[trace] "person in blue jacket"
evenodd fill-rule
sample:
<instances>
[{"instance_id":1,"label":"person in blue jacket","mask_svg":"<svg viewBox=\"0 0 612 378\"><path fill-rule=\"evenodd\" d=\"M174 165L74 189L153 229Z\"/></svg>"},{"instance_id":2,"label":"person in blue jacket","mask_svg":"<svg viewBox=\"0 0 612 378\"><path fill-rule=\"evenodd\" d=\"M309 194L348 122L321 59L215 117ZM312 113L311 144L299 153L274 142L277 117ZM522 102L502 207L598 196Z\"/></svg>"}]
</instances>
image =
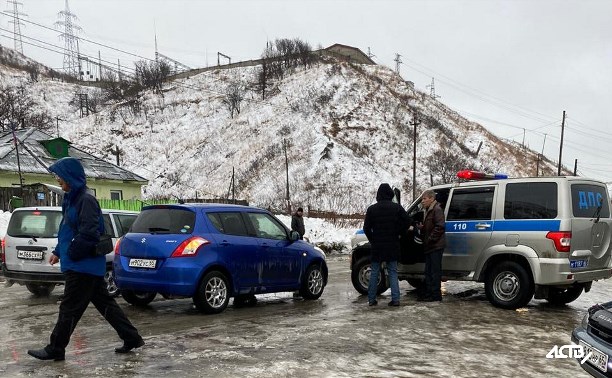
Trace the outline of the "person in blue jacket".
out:
<instances>
[{"instance_id":1,"label":"person in blue jacket","mask_svg":"<svg viewBox=\"0 0 612 378\"><path fill-rule=\"evenodd\" d=\"M65 277L64 295L60 305L58 319L50 337L50 343L42 349L28 350L28 354L38 359L60 361L65 359L65 349L76 326L91 301L96 308L115 330L123 341L123 346L115 349L115 353L126 353L145 344L143 339L113 298L108 294L103 277L106 270L105 255L96 256L93 252L104 230L104 224L100 207L95 197L88 193L85 173L81 162L71 156L59 160L49 167L65 193L62 206L63 218L59 229L57 246L48 260L51 265L61 262L61 269Z\"/></svg>"}]
</instances>

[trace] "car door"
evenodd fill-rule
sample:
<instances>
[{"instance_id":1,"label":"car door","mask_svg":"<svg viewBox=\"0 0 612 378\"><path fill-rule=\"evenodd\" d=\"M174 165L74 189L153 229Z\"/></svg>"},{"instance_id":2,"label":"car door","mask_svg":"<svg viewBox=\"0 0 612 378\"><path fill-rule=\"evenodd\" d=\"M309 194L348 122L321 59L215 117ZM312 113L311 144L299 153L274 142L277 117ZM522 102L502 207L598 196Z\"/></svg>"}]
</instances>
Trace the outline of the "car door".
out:
<instances>
[{"instance_id":1,"label":"car door","mask_svg":"<svg viewBox=\"0 0 612 378\"><path fill-rule=\"evenodd\" d=\"M298 284L302 270L301 263L301 252L296 248L290 248L291 242L288 237L287 229L276 219L267 213L248 212L247 216L253 228L259 244L258 255L261 268L260 277L265 286L278 289L283 287L287 288L294 287Z\"/></svg>"},{"instance_id":2,"label":"car door","mask_svg":"<svg viewBox=\"0 0 612 378\"><path fill-rule=\"evenodd\" d=\"M571 238L570 267L572 271L603 269L609 267L610 259L612 224L610 217L610 203L605 186L592 183L572 183L570 189L572 201Z\"/></svg>"},{"instance_id":3,"label":"car door","mask_svg":"<svg viewBox=\"0 0 612 378\"><path fill-rule=\"evenodd\" d=\"M474 271L477 260L489 243L494 227L494 203L497 185L485 185L477 187L455 188L451 191L446 211L446 248L444 252L442 266L445 272L469 272Z\"/></svg>"},{"instance_id":4,"label":"car door","mask_svg":"<svg viewBox=\"0 0 612 378\"><path fill-rule=\"evenodd\" d=\"M259 286L262 284L259 275L261 269L258 258L259 243L253 235L249 235L242 213L237 211L229 211L227 212L210 212L206 213L207 217L219 233L215 235L217 247L220 259L223 263L230 271L239 293L247 293L259 290Z\"/></svg>"}]
</instances>

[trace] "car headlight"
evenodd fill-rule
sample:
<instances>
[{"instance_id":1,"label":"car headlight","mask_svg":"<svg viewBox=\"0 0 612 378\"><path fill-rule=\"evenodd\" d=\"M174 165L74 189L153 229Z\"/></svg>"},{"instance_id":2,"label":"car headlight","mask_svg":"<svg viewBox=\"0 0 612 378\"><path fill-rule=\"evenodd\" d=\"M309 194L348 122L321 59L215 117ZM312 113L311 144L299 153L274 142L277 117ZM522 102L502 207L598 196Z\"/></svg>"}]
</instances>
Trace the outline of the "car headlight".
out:
<instances>
[{"instance_id":1,"label":"car headlight","mask_svg":"<svg viewBox=\"0 0 612 378\"><path fill-rule=\"evenodd\" d=\"M585 331L587 330L589 317L590 314L587 311L587 313L583 318L581 322L581 326L583 327Z\"/></svg>"}]
</instances>

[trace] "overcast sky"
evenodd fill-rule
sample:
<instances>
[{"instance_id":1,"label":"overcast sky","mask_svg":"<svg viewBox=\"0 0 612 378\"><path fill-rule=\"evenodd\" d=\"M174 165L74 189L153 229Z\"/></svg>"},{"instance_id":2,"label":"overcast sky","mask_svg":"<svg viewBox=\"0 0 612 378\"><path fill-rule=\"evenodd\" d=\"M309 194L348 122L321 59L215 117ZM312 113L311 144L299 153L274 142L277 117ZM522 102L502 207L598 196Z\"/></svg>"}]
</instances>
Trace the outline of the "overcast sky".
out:
<instances>
[{"instance_id":1,"label":"overcast sky","mask_svg":"<svg viewBox=\"0 0 612 378\"><path fill-rule=\"evenodd\" d=\"M612 1L578 0L559 1L439 0L264 1L260 0L229 1L161 0L69 0L70 10L79 18L76 22L82 29L81 37L144 57L154 58L154 33L156 29L159 52L191 67L203 67L217 64L217 51L230 56L232 62L259 58L267 41L279 38L299 38L310 43L314 48L339 43L357 47L366 52L370 49L376 62L396 69L396 53L401 55L400 73L405 80L413 81L418 89L429 92L431 81L435 78L435 93L442 102L470 119L480 123L500 137L522 142L538 152L544 147L545 155L557 162L559 155L562 113L567 112L562 164L572 169L576 158L580 175L612 181L612 50ZM34 24L52 27L66 0L17 0L23 4L19 11L26 13L22 28L25 54L55 68L62 68L63 58L61 54L28 45L28 36L63 47L57 33ZM80 50L96 58L100 49L103 60L128 65L140 58L81 41ZM11 47L9 16L0 13L0 44ZM12 9L12 5L2 3L0 10Z\"/></svg>"}]
</instances>

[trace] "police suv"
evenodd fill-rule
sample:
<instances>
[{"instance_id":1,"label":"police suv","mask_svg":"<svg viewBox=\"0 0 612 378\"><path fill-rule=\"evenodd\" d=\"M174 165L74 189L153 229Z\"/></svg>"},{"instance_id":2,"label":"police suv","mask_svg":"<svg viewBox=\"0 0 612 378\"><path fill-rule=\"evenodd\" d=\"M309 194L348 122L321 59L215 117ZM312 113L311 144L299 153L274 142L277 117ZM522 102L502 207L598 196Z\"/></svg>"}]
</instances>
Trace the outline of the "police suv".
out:
<instances>
[{"instance_id":1,"label":"police suv","mask_svg":"<svg viewBox=\"0 0 612 378\"><path fill-rule=\"evenodd\" d=\"M501 308L514 309L525 306L532 298L548 300L551 304L566 304L578 298L582 293L590 290L593 281L611 277L612 223L607 186L603 182L579 177L539 177L510 179L502 175L489 175L472 171L461 171L457 177L469 180L480 180L433 186L437 200L443 208L446 220L446 246L442 262L442 280L463 280L484 282L486 295L492 304ZM398 277L417 288L423 284L424 258L421 244L408 232L401 238L402 250L398 268ZM354 238L351 257L352 283L358 292L366 295L369 280L370 266L370 245L360 231ZM423 217L419 198L406 210L413 219ZM388 288L384 275L379 284L379 294Z\"/></svg>"}]
</instances>

